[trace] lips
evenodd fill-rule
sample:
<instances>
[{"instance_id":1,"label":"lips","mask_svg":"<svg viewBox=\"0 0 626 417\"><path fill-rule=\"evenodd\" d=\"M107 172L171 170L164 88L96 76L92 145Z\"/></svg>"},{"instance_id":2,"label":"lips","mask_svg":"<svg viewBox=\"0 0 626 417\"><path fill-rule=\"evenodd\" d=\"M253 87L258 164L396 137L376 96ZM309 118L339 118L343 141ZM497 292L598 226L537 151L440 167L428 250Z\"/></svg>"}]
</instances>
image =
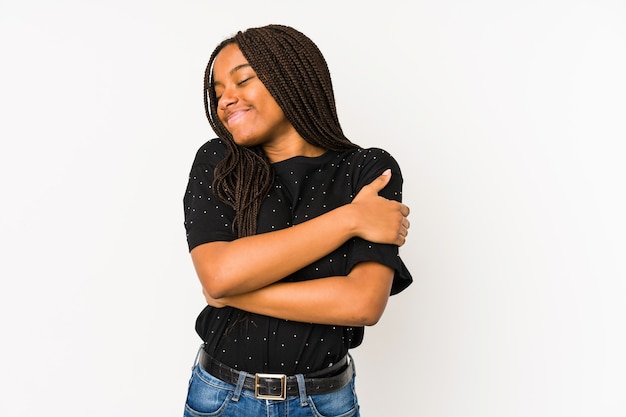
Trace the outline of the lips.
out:
<instances>
[{"instance_id":1,"label":"lips","mask_svg":"<svg viewBox=\"0 0 626 417\"><path fill-rule=\"evenodd\" d=\"M239 109L241 110L230 111L225 113L224 118L225 121L227 125L231 126L238 123L245 115L246 114L248 110L246 109Z\"/></svg>"}]
</instances>

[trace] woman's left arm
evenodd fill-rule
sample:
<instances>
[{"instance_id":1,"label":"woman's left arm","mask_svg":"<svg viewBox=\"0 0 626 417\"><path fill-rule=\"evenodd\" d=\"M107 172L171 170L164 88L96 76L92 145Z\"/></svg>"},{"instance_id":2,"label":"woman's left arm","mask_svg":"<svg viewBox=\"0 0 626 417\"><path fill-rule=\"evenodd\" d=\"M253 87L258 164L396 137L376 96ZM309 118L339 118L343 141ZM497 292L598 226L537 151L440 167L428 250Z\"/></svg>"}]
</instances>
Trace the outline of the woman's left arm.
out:
<instances>
[{"instance_id":1,"label":"woman's left arm","mask_svg":"<svg viewBox=\"0 0 626 417\"><path fill-rule=\"evenodd\" d=\"M208 303L215 307L230 306L250 312L288 320L312 323L349 326L370 326L376 324L384 312L390 292L394 274L393 269L376 262L361 262L355 266L347 276L335 276L299 282L279 282L249 293L217 299L212 299L205 293Z\"/></svg>"}]
</instances>

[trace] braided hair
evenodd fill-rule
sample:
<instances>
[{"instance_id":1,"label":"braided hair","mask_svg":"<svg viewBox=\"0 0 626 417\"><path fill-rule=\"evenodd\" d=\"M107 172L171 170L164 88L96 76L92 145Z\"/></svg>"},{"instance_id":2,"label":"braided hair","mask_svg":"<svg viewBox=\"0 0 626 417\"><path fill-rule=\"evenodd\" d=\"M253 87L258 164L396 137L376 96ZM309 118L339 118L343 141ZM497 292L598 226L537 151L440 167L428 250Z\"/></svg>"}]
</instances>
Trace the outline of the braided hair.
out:
<instances>
[{"instance_id":1,"label":"braided hair","mask_svg":"<svg viewBox=\"0 0 626 417\"><path fill-rule=\"evenodd\" d=\"M275 100L297 132L310 144L329 150L335 151L360 148L344 135L338 119L330 73L326 62L320 50L306 35L288 26L280 25L269 25L240 31L234 36L221 42L212 53L205 71L204 84L204 97L205 111L211 127L227 147L227 156L216 166L213 187L217 197L235 209L235 217L233 227L237 228L238 238L256 234L257 220L261 204L273 184L274 176L271 163L260 146L244 147L237 145L217 115L217 102L212 71L215 58L224 47L230 44L236 44L263 84Z\"/></svg>"}]
</instances>

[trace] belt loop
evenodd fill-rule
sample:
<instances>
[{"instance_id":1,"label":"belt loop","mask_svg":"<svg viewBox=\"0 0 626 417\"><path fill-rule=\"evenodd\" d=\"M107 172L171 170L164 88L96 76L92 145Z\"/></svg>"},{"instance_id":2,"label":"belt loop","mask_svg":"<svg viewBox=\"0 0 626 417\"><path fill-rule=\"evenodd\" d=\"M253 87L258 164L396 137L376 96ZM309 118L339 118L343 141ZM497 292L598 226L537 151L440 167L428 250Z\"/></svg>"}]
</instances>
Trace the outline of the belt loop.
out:
<instances>
[{"instance_id":1,"label":"belt loop","mask_svg":"<svg viewBox=\"0 0 626 417\"><path fill-rule=\"evenodd\" d=\"M198 363L200 355L203 349L204 345L204 344L205 343L201 344L199 349L198 350L193 363L192 370L193 370Z\"/></svg>"},{"instance_id":2,"label":"belt loop","mask_svg":"<svg viewBox=\"0 0 626 417\"><path fill-rule=\"evenodd\" d=\"M295 376L298 384L299 394L302 408L308 405L306 387L303 374L297 374Z\"/></svg>"},{"instance_id":3,"label":"belt loop","mask_svg":"<svg viewBox=\"0 0 626 417\"><path fill-rule=\"evenodd\" d=\"M349 359L350 365L352 367L353 371L353 376L356 377L356 369L354 361L351 354L349 353L347 354Z\"/></svg>"},{"instance_id":4,"label":"belt loop","mask_svg":"<svg viewBox=\"0 0 626 417\"><path fill-rule=\"evenodd\" d=\"M246 372L241 371L243 372L239 372L238 380L234 392L232 399L232 401L238 402L236 401L238 401L243 389L245 380L247 375Z\"/></svg>"}]
</instances>

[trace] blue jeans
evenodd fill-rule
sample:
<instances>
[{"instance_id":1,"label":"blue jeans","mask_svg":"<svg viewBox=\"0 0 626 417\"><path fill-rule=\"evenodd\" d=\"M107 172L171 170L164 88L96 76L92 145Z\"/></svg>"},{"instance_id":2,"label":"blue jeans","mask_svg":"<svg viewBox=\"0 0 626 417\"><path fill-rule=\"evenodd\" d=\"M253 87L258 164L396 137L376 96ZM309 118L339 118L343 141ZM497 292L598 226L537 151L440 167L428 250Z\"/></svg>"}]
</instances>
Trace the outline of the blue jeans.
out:
<instances>
[{"instance_id":1,"label":"blue jeans","mask_svg":"<svg viewBox=\"0 0 626 417\"><path fill-rule=\"evenodd\" d=\"M254 393L243 388L243 377L237 386L226 383L216 378L204 370L199 364L195 364L192 371L184 413L184 417L205 417L209 416L232 417L262 417L355 417L359 417L359 407L355 391L355 382L354 378L345 386L339 390L327 394L317 395L307 395L302 382L299 396L289 396L284 400L264 400L255 398Z\"/></svg>"}]
</instances>

